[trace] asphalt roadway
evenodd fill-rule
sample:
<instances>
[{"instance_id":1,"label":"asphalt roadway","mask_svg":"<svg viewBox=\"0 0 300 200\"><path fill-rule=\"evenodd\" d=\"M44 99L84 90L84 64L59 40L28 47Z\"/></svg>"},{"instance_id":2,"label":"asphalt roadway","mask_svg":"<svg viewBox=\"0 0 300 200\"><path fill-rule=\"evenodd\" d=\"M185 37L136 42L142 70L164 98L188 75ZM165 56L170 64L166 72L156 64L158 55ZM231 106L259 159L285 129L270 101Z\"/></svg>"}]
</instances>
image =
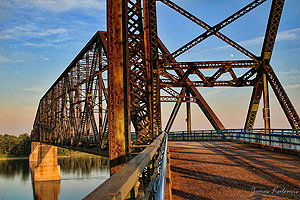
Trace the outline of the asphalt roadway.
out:
<instances>
[{"instance_id":1,"label":"asphalt roadway","mask_svg":"<svg viewBox=\"0 0 300 200\"><path fill-rule=\"evenodd\" d=\"M295 156L269 151L263 149L251 147L245 144L239 144L231 142L212 142L192 141L188 142L174 141L168 141L170 170L171 192L171 197L167 197L174 200L189 199L195 200L198 199L209 200L213 199L220 200L246 200L253 199L258 200L263 199L300 199L300 158Z\"/></svg>"}]
</instances>

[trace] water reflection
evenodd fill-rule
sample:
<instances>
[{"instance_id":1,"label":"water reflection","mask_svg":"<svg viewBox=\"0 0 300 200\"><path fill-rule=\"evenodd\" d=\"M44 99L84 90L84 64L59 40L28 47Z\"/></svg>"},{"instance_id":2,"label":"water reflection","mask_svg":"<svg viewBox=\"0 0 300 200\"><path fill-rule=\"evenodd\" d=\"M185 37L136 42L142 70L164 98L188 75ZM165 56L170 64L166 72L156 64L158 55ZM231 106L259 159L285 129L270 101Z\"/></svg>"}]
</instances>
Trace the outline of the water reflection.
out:
<instances>
[{"instance_id":1,"label":"water reflection","mask_svg":"<svg viewBox=\"0 0 300 200\"><path fill-rule=\"evenodd\" d=\"M58 158L58 163L60 167L62 173L72 173L76 175L76 177L89 177L91 174L92 170L96 169L100 170L107 171L108 161L108 159L97 156L86 156L82 157L74 157ZM60 193L61 187L61 181L56 181L38 182L34 181L33 184L34 192L34 196L35 200L58 200L58 197ZM35 164L37 163L32 163L32 167Z\"/></svg>"},{"instance_id":2,"label":"water reflection","mask_svg":"<svg viewBox=\"0 0 300 200\"><path fill-rule=\"evenodd\" d=\"M37 200L58 200L58 197L61 191L61 182L60 180L58 181L49 181L31 182L33 183L34 199Z\"/></svg>"},{"instance_id":3,"label":"water reflection","mask_svg":"<svg viewBox=\"0 0 300 200\"><path fill-rule=\"evenodd\" d=\"M0 185L3 185L3 188L0 188L0 194L5 193L4 199L33 199L37 200L44 199L48 200L67 199L81 199L109 177L109 159L98 156L86 156L82 157L74 157L58 158L58 164L60 165L62 181L33 182L30 173L35 167L36 163L27 161L29 159L19 160L4 160L0 161ZM21 188L17 191L13 188Z\"/></svg>"},{"instance_id":4,"label":"water reflection","mask_svg":"<svg viewBox=\"0 0 300 200\"><path fill-rule=\"evenodd\" d=\"M75 173L80 176L87 176L91 174L91 169L96 169L106 171L108 167L110 161L106 158L98 156L86 156L84 157L72 157L62 158L58 158L58 163L62 172L67 172L67 173L71 172Z\"/></svg>"},{"instance_id":5,"label":"water reflection","mask_svg":"<svg viewBox=\"0 0 300 200\"><path fill-rule=\"evenodd\" d=\"M22 181L26 181L29 180L29 163L28 159L24 159L20 160L8 160L0 161L0 177L2 177L6 179L14 179L15 176L17 176L21 175L21 179Z\"/></svg>"}]
</instances>

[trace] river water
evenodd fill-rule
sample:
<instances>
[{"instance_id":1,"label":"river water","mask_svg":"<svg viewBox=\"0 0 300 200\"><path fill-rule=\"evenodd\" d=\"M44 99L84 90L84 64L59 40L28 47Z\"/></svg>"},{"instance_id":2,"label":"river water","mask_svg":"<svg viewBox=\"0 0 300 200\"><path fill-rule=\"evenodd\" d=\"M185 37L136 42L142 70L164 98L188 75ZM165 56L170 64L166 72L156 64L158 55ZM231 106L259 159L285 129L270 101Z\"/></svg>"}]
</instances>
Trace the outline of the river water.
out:
<instances>
[{"instance_id":1,"label":"river water","mask_svg":"<svg viewBox=\"0 0 300 200\"><path fill-rule=\"evenodd\" d=\"M95 156L85 156L79 157L58 158L58 164L60 165L61 177L61 181L41 182L32 182L31 177L31 173L28 159L8 160L0 160L0 200L26 200L39 199L54 200L58 199L63 200L70 200L81 199L92 191L109 177L109 172L108 159L106 158Z\"/></svg>"}]
</instances>

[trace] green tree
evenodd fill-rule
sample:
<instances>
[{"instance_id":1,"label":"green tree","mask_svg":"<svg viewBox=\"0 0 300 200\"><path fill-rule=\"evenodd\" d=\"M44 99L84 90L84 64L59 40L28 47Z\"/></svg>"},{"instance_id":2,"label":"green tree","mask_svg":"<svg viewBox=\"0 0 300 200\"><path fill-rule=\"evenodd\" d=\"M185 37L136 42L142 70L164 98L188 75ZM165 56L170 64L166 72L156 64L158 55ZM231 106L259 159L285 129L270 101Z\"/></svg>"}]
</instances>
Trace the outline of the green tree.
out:
<instances>
[{"instance_id":1,"label":"green tree","mask_svg":"<svg viewBox=\"0 0 300 200\"><path fill-rule=\"evenodd\" d=\"M22 134L18 137L11 135L6 134L2 135L0 135L0 154L4 155L15 156L28 156L30 152L30 141L29 136L26 132L25 134Z\"/></svg>"}]
</instances>

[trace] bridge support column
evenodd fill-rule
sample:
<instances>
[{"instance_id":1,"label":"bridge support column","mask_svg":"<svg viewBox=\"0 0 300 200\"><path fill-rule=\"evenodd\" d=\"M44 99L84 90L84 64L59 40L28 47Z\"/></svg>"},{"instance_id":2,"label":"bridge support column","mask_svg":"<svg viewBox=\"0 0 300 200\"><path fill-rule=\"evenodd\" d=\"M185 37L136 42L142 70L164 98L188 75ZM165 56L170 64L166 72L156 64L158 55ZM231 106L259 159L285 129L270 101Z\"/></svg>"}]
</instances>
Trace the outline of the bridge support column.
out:
<instances>
[{"instance_id":1,"label":"bridge support column","mask_svg":"<svg viewBox=\"0 0 300 200\"><path fill-rule=\"evenodd\" d=\"M41 142L31 142L31 152L29 157L29 161L32 162L37 162L38 158L38 147L40 143Z\"/></svg>"},{"instance_id":2,"label":"bridge support column","mask_svg":"<svg viewBox=\"0 0 300 200\"><path fill-rule=\"evenodd\" d=\"M60 166L58 165L57 158L57 147L50 145L42 144L38 142L32 142L31 146L32 148L32 152L29 159L31 168L33 173L33 181L48 181L59 180L61 179L60 172Z\"/></svg>"},{"instance_id":3,"label":"bridge support column","mask_svg":"<svg viewBox=\"0 0 300 200\"><path fill-rule=\"evenodd\" d=\"M29 166L31 173L31 179L34 180L34 175L35 167L37 166L38 154L38 147L40 143L41 142L31 142L31 152L29 158Z\"/></svg>"}]
</instances>

